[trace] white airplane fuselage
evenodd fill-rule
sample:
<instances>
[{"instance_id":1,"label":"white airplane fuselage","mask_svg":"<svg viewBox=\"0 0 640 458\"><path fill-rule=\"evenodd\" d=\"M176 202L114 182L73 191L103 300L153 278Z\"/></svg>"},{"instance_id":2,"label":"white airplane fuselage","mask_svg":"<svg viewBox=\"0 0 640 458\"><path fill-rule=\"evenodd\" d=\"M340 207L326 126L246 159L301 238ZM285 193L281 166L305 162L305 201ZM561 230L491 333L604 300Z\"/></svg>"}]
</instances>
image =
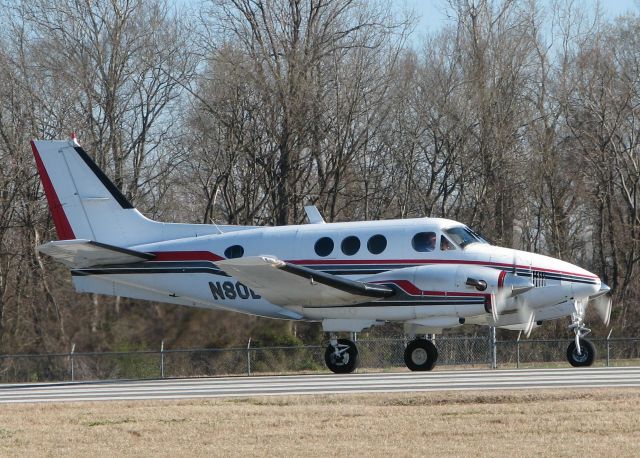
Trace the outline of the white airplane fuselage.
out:
<instances>
[{"instance_id":1,"label":"white airplane fuselage","mask_svg":"<svg viewBox=\"0 0 640 458\"><path fill-rule=\"evenodd\" d=\"M494 324L485 302L489 295L457 281L474 275L481 276L484 269L514 273L531 281L535 287L515 298L507 299L504 312L513 311L521 300L536 312L536 320L547 320L571 315L574 298L587 298L600 290L600 281L597 276L575 265L546 256L475 242L462 248L454 244L453 249L441 250L439 244L431 251L415 251L411 239L420 232L434 233L439 242L444 230L464 225L451 220L432 218L300 225L277 227L238 228L231 232L132 246L128 248L155 254L157 258L135 267L129 265L73 270L74 281L79 290L95 291L96 285L105 283L105 293L113 292L111 282L122 286L117 293L124 296L141 287L145 294L156 293L159 300L194 306L219 308L268 317L314 320L338 319L345 320L400 321L421 320L424 326L439 329L458 326L461 318L468 324ZM290 263L351 279L395 286L402 296L349 306L285 306L291 315L283 314L282 307L273 305L239 280L227 274L215 265L225 258L224 252L234 246L242 247L243 256L271 255ZM375 235L383 236L388 243L380 254L372 254L366 243ZM314 249L317 240L329 237L335 246L327 256L319 256ZM353 255L344 254L340 245L348 237L356 237L361 244ZM517 317L506 314L501 317L504 325L517 325ZM358 323L352 322L352 329L360 330Z\"/></svg>"}]
</instances>

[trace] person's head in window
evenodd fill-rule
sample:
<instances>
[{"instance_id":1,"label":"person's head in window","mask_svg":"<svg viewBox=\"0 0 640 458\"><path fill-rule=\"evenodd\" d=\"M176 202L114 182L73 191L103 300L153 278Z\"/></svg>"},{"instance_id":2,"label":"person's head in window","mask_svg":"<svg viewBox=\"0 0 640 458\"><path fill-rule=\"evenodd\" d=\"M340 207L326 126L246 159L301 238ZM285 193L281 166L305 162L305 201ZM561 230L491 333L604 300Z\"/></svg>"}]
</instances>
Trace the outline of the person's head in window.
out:
<instances>
[{"instance_id":1,"label":"person's head in window","mask_svg":"<svg viewBox=\"0 0 640 458\"><path fill-rule=\"evenodd\" d=\"M436 234L433 232L429 232L428 234L427 232L426 243L427 251L432 251L435 249L436 245Z\"/></svg>"},{"instance_id":2,"label":"person's head in window","mask_svg":"<svg viewBox=\"0 0 640 458\"><path fill-rule=\"evenodd\" d=\"M415 251L422 252L429 252L435 250L437 245L437 238L435 232L421 232L414 235L412 239L412 245Z\"/></svg>"}]
</instances>

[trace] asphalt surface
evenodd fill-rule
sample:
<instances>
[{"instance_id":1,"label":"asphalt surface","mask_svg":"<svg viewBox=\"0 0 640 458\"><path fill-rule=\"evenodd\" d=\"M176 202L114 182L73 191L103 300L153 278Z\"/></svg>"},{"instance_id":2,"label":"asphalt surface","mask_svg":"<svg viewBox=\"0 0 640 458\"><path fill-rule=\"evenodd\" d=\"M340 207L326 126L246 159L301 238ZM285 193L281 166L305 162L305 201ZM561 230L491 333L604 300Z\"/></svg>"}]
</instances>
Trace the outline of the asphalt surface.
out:
<instances>
[{"instance_id":1,"label":"asphalt surface","mask_svg":"<svg viewBox=\"0 0 640 458\"><path fill-rule=\"evenodd\" d=\"M518 390L547 389L576 389L626 387L640 387L640 367L618 367L614 368L572 368L564 369L449 371L360 374L337 375L333 374L295 376L268 376L186 379L30 384L14 384L0 385L0 403L76 402L83 401L182 399L287 395L316 395L320 394L394 392Z\"/></svg>"}]
</instances>

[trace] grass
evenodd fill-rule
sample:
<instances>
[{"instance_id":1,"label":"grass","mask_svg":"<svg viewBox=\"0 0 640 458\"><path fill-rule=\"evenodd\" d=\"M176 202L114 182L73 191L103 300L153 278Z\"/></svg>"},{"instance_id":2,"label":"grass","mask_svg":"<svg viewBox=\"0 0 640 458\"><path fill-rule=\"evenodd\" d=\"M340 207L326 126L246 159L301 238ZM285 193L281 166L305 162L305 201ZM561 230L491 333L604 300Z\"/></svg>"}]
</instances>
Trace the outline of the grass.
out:
<instances>
[{"instance_id":1,"label":"grass","mask_svg":"<svg viewBox=\"0 0 640 458\"><path fill-rule=\"evenodd\" d=\"M291 397L263 397L210 400L35 404L3 405L0 409L0 455L5 456L299 456L345 456L349 454L373 457L442 456L640 456L640 389L610 389L602 390L511 392L451 392Z\"/></svg>"}]
</instances>

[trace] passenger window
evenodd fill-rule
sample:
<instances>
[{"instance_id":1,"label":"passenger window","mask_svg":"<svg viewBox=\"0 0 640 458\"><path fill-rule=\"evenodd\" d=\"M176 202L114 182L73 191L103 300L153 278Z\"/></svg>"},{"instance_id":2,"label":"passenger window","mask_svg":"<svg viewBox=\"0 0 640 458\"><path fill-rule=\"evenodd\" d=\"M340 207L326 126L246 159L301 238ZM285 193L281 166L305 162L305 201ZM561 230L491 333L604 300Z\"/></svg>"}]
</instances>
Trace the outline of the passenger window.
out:
<instances>
[{"instance_id":1,"label":"passenger window","mask_svg":"<svg viewBox=\"0 0 640 458\"><path fill-rule=\"evenodd\" d=\"M234 245L227 248L224 253L226 258L230 259L235 258L239 258L243 256L244 252L244 250L242 246L238 245Z\"/></svg>"},{"instance_id":2,"label":"passenger window","mask_svg":"<svg viewBox=\"0 0 640 458\"><path fill-rule=\"evenodd\" d=\"M354 236L348 236L342 241L341 245L341 249L344 254L350 256L355 254L359 251L361 243L358 237Z\"/></svg>"},{"instance_id":3,"label":"passenger window","mask_svg":"<svg viewBox=\"0 0 640 458\"><path fill-rule=\"evenodd\" d=\"M387 245L387 240L384 236L380 234L376 234L369 238L367 245L368 250L373 254L380 254L386 249Z\"/></svg>"},{"instance_id":4,"label":"passenger window","mask_svg":"<svg viewBox=\"0 0 640 458\"><path fill-rule=\"evenodd\" d=\"M434 250L436 246L436 236L435 232L421 232L416 234L415 234L412 240L412 246L415 251L422 252L429 252Z\"/></svg>"},{"instance_id":5,"label":"passenger window","mask_svg":"<svg viewBox=\"0 0 640 458\"><path fill-rule=\"evenodd\" d=\"M318 240L315 244L314 248L317 255L322 257L326 257L333 251L334 247L334 243L332 239L328 237L323 237Z\"/></svg>"},{"instance_id":6,"label":"passenger window","mask_svg":"<svg viewBox=\"0 0 640 458\"><path fill-rule=\"evenodd\" d=\"M440 249L443 251L454 250L456 249L454 245L443 235L441 238Z\"/></svg>"}]
</instances>

